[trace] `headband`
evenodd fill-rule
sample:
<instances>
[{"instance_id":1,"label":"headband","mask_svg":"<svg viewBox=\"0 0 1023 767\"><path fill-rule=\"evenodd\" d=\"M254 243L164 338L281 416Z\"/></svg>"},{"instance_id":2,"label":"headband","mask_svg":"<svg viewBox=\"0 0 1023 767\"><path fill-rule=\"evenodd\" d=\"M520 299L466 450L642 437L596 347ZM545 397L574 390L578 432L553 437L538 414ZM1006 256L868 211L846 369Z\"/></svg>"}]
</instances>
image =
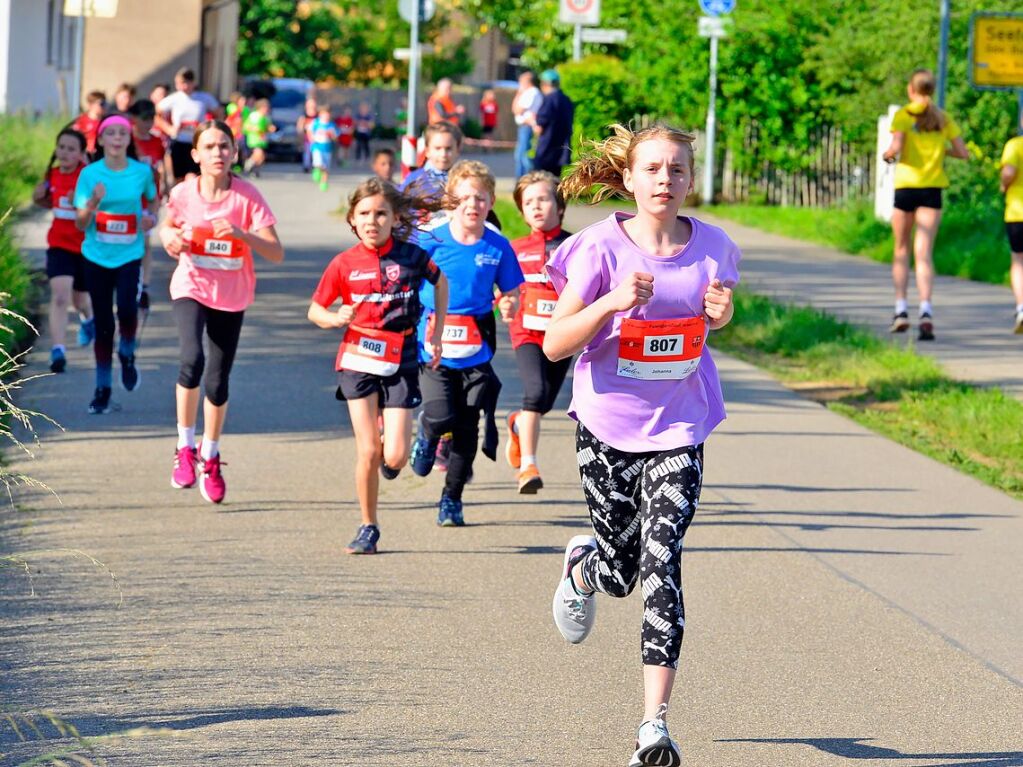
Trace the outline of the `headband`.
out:
<instances>
[{"instance_id":1,"label":"headband","mask_svg":"<svg viewBox=\"0 0 1023 767\"><path fill-rule=\"evenodd\" d=\"M120 125L126 128L130 131L133 128L131 122L126 118L120 115L113 115L106 118L101 122L97 132L97 136L103 133L106 128L115 125Z\"/></svg>"}]
</instances>

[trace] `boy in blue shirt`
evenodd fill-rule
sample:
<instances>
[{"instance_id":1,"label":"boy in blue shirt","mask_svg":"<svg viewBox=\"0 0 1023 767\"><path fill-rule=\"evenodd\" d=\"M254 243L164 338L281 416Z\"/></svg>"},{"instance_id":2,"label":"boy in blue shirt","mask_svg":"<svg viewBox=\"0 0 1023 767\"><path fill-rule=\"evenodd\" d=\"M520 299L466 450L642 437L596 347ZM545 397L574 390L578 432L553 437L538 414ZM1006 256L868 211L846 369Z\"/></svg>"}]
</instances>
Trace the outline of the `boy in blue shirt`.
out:
<instances>
[{"instance_id":1,"label":"boy in blue shirt","mask_svg":"<svg viewBox=\"0 0 1023 767\"><path fill-rule=\"evenodd\" d=\"M323 106L319 109L317 118L313 121L310 127L311 143L311 155L313 168L312 175L314 183L318 183L321 191L327 190L335 143L337 139L337 130L331 118L329 106Z\"/></svg>"}]
</instances>

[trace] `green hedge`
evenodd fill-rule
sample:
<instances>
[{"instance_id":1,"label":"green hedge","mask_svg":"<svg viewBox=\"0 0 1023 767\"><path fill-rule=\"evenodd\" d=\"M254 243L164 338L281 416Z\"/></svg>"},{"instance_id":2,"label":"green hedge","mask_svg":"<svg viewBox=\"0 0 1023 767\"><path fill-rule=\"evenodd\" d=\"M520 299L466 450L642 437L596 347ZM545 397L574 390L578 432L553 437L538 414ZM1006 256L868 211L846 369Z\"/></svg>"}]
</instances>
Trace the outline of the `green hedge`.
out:
<instances>
[{"instance_id":1,"label":"green hedge","mask_svg":"<svg viewBox=\"0 0 1023 767\"><path fill-rule=\"evenodd\" d=\"M635 83L626 65L619 59L605 55L596 54L587 56L578 62L572 62L559 65L558 70L563 91L575 104L573 143L573 158L577 157L580 140L597 140L607 136L607 125L616 122L627 124L639 113L644 111L636 93Z\"/></svg>"}]
</instances>

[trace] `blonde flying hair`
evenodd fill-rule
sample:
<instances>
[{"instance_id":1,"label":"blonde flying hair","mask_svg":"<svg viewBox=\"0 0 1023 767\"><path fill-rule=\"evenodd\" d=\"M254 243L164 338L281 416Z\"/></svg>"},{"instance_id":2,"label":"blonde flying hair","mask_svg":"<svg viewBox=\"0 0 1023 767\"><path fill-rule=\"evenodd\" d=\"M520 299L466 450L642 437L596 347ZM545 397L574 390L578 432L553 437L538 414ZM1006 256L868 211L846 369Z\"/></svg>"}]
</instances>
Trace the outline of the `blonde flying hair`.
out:
<instances>
[{"instance_id":1,"label":"blonde flying hair","mask_svg":"<svg viewBox=\"0 0 1023 767\"><path fill-rule=\"evenodd\" d=\"M615 195L627 199L634 199L633 194L626 189L623 180L624 170L631 168L637 146L645 141L656 139L665 139L688 147L691 167L693 167L695 155L693 134L671 126L658 124L636 131L616 122L609 127L613 134L602 141L586 141L579 161L574 166L570 174L562 180L559 189L566 200L584 195L592 188L597 187L591 202L596 203Z\"/></svg>"},{"instance_id":2,"label":"blonde flying hair","mask_svg":"<svg viewBox=\"0 0 1023 767\"><path fill-rule=\"evenodd\" d=\"M910 110L915 119L917 129L921 132L935 132L943 130L947 120L946 114L933 103L931 98L935 91L936 86L935 77L931 71L924 68L913 70L909 83L911 89L915 93L926 98L926 107L918 114Z\"/></svg>"},{"instance_id":3,"label":"blonde flying hair","mask_svg":"<svg viewBox=\"0 0 1023 767\"><path fill-rule=\"evenodd\" d=\"M445 207L453 209L459 205L454 193L455 188L461 181L469 179L479 182L489 193L492 201L496 198L496 183L494 175L484 163L473 160L461 160L450 169L445 187Z\"/></svg>"},{"instance_id":4,"label":"blonde flying hair","mask_svg":"<svg viewBox=\"0 0 1023 767\"><path fill-rule=\"evenodd\" d=\"M558 211L563 214L566 207L564 196L559 188L559 181L550 171L538 170L528 172L519 178L513 193L513 199L520 213L524 212L522 200L526 188L535 183L548 183L553 193Z\"/></svg>"},{"instance_id":5,"label":"blonde flying hair","mask_svg":"<svg viewBox=\"0 0 1023 767\"><path fill-rule=\"evenodd\" d=\"M349 197L346 219L354 234L355 230L352 218L356 205L363 199L378 195L383 196L394 214L395 220L391 235L397 240L408 240L421 223L425 223L423 212L433 212L441 209L441 200L435 196L420 196L407 192L399 191L391 182L375 177L370 177L358 185Z\"/></svg>"}]
</instances>

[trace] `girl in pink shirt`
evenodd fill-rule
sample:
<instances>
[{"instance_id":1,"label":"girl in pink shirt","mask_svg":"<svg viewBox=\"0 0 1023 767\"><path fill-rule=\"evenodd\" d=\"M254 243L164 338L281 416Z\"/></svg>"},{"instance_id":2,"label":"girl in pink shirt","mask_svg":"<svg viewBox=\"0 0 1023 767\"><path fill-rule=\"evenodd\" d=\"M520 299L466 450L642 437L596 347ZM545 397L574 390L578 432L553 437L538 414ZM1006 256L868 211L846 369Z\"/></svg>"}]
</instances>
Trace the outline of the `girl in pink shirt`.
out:
<instances>
[{"instance_id":1,"label":"girl in pink shirt","mask_svg":"<svg viewBox=\"0 0 1023 767\"><path fill-rule=\"evenodd\" d=\"M733 313L731 288L738 280L739 250L720 229L678 213L693 184L693 135L658 125L636 132L614 124L613 135L584 156L560 188L568 199L597 186L596 201L614 194L636 201L637 214L616 213L567 239L553 254L546 270L559 297L543 341L543 351L553 361L579 354L574 373L571 414L577 421L577 459L595 536L575 536L568 544L553 603L555 623L568 642L583 642L594 624L596 592L619 598L629 595L641 578L644 603L642 646L645 709L630 767L682 764L678 746L668 735L666 720L684 629L681 569L682 540L698 505L702 482L704 440L725 415L716 368L704 343L708 332L729 323Z\"/></svg>"},{"instance_id":2,"label":"girl in pink shirt","mask_svg":"<svg viewBox=\"0 0 1023 767\"><path fill-rule=\"evenodd\" d=\"M201 476L200 490L205 500L220 504L227 490L221 470L219 442L227 412L228 381L240 335L245 310L255 297L254 251L273 264L283 261L284 252L275 230L276 219L255 187L230 172L238 150L231 129L222 121L209 120L196 127L192 143L192 157L199 165L201 174L174 187L167 204L169 215L159 235L168 254L179 262L169 284L174 313L179 328L181 365L176 388L178 439L171 484L179 489L192 487ZM198 453L195 438L200 384L205 370L204 434ZM208 340L208 364L202 348L204 332Z\"/></svg>"}]
</instances>

